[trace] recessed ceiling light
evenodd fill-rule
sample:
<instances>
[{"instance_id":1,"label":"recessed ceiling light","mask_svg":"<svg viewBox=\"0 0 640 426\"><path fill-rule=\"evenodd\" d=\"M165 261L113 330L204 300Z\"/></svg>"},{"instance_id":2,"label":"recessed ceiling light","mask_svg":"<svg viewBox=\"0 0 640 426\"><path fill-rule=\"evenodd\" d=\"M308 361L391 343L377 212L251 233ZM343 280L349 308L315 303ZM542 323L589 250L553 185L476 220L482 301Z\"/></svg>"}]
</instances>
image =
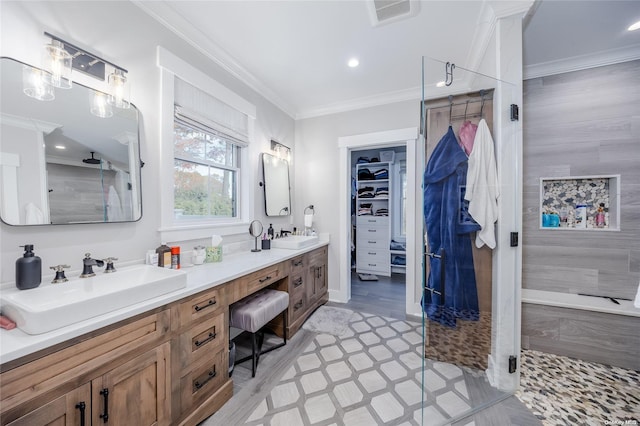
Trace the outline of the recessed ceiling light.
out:
<instances>
[{"instance_id":1,"label":"recessed ceiling light","mask_svg":"<svg viewBox=\"0 0 640 426\"><path fill-rule=\"evenodd\" d=\"M55 148L59 150L65 150L66 148L66 146L62 145L55 145Z\"/></svg>"},{"instance_id":2,"label":"recessed ceiling light","mask_svg":"<svg viewBox=\"0 0 640 426\"><path fill-rule=\"evenodd\" d=\"M639 21L629 26L628 31L634 31L640 29L640 21Z\"/></svg>"},{"instance_id":3,"label":"recessed ceiling light","mask_svg":"<svg viewBox=\"0 0 640 426\"><path fill-rule=\"evenodd\" d=\"M445 81L441 81L437 83L436 82L436 87L444 87L446 85Z\"/></svg>"},{"instance_id":4,"label":"recessed ceiling light","mask_svg":"<svg viewBox=\"0 0 640 426\"><path fill-rule=\"evenodd\" d=\"M359 64L359 60L356 58L351 58L350 60L349 58L348 65L349 67L354 68L358 66Z\"/></svg>"}]
</instances>

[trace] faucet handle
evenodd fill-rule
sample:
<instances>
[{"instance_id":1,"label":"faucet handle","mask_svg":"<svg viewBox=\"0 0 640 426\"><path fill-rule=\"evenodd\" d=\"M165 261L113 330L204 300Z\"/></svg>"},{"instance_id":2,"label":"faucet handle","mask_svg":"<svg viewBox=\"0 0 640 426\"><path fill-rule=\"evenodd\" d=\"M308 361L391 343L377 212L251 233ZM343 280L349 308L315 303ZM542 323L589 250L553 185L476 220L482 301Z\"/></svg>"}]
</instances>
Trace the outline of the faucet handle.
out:
<instances>
[{"instance_id":1,"label":"faucet handle","mask_svg":"<svg viewBox=\"0 0 640 426\"><path fill-rule=\"evenodd\" d=\"M64 268L70 268L70 265L58 265L54 266L50 266L50 269L54 270L56 272L55 279L51 282L55 284L58 283L67 282L68 280L65 275L64 270Z\"/></svg>"},{"instance_id":2,"label":"faucet handle","mask_svg":"<svg viewBox=\"0 0 640 426\"><path fill-rule=\"evenodd\" d=\"M106 263L105 273L111 273L116 271L113 262L119 259L115 257L109 257L102 260Z\"/></svg>"}]
</instances>

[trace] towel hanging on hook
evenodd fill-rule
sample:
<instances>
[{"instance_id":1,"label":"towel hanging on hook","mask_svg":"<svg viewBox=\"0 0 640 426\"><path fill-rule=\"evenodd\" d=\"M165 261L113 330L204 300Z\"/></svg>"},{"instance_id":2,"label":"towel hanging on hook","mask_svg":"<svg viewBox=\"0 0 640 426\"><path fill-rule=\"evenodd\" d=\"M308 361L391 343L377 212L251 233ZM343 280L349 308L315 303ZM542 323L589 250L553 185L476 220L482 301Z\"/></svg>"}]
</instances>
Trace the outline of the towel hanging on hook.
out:
<instances>
[{"instance_id":1,"label":"towel hanging on hook","mask_svg":"<svg viewBox=\"0 0 640 426\"><path fill-rule=\"evenodd\" d=\"M448 97L449 101L449 108L450 106L449 115L449 124L451 127L452 121L452 116L453 98L454 98L453 95L449 95Z\"/></svg>"}]
</instances>

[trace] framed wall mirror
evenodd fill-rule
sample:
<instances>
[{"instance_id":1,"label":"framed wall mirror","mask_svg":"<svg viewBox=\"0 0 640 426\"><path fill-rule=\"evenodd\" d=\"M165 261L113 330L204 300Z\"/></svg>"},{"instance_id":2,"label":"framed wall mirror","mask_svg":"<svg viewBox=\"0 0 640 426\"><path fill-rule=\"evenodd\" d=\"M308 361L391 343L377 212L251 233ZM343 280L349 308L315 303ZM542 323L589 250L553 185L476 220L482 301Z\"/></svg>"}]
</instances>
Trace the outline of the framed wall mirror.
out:
<instances>
[{"instance_id":1,"label":"framed wall mirror","mask_svg":"<svg viewBox=\"0 0 640 426\"><path fill-rule=\"evenodd\" d=\"M0 218L9 225L34 225L121 222L137 221L142 217L140 145L138 127L138 111L133 105L128 109L113 108L111 117L101 118L91 112L91 100L104 94L74 82L71 89L55 89L53 100L39 100L26 95L23 90L23 75L40 70L4 56L0 61L0 172Z\"/></svg>"},{"instance_id":2,"label":"framed wall mirror","mask_svg":"<svg viewBox=\"0 0 640 426\"><path fill-rule=\"evenodd\" d=\"M287 216L291 214L290 193L289 166L288 161L267 153L262 153L261 155L263 174L263 180L265 199L265 214L268 216Z\"/></svg>"}]
</instances>

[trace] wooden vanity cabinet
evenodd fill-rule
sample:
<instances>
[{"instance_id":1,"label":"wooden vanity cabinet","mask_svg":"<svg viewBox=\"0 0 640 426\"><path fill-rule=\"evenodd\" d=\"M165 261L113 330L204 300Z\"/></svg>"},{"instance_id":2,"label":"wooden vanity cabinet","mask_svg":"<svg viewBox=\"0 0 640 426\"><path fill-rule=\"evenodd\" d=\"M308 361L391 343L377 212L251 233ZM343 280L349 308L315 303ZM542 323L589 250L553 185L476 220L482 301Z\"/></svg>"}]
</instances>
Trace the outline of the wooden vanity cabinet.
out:
<instances>
[{"instance_id":1,"label":"wooden vanity cabinet","mask_svg":"<svg viewBox=\"0 0 640 426\"><path fill-rule=\"evenodd\" d=\"M293 336L315 309L327 301L327 246L313 251L262 269L145 313L2 365L0 375L0 426L81 425L196 425L219 409L233 394L233 383L228 374L229 305L263 288L268 287L290 292L286 336ZM282 334L281 316L274 323L276 332Z\"/></svg>"},{"instance_id":2,"label":"wooden vanity cabinet","mask_svg":"<svg viewBox=\"0 0 640 426\"><path fill-rule=\"evenodd\" d=\"M54 347L35 360L11 368L4 365L0 380L1 409L0 425L80 425L105 424L100 415L108 414L111 424L129 424L132 419L136 425L169 425L171 421L168 396L170 389L170 370L169 343L170 317L168 309L128 320L99 334L84 336L71 340L62 347ZM81 415L82 407L80 403L84 403L84 416Z\"/></svg>"},{"instance_id":3,"label":"wooden vanity cabinet","mask_svg":"<svg viewBox=\"0 0 640 426\"><path fill-rule=\"evenodd\" d=\"M290 297L287 330L287 337L290 338L297 332L311 314L321 305L325 303L328 299L327 264L327 255L328 251L326 245L307 253L290 261L290 272L288 290Z\"/></svg>"},{"instance_id":4,"label":"wooden vanity cabinet","mask_svg":"<svg viewBox=\"0 0 640 426\"><path fill-rule=\"evenodd\" d=\"M178 304L175 308L178 320L177 335L171 344L174 356L173 375L175 382L172 399L176 419L175 424L186 425L195 425L217 410L232 396L233 386L228 374L228 292L231 282L197 294Z\"/></svg>"}]
</instances>

